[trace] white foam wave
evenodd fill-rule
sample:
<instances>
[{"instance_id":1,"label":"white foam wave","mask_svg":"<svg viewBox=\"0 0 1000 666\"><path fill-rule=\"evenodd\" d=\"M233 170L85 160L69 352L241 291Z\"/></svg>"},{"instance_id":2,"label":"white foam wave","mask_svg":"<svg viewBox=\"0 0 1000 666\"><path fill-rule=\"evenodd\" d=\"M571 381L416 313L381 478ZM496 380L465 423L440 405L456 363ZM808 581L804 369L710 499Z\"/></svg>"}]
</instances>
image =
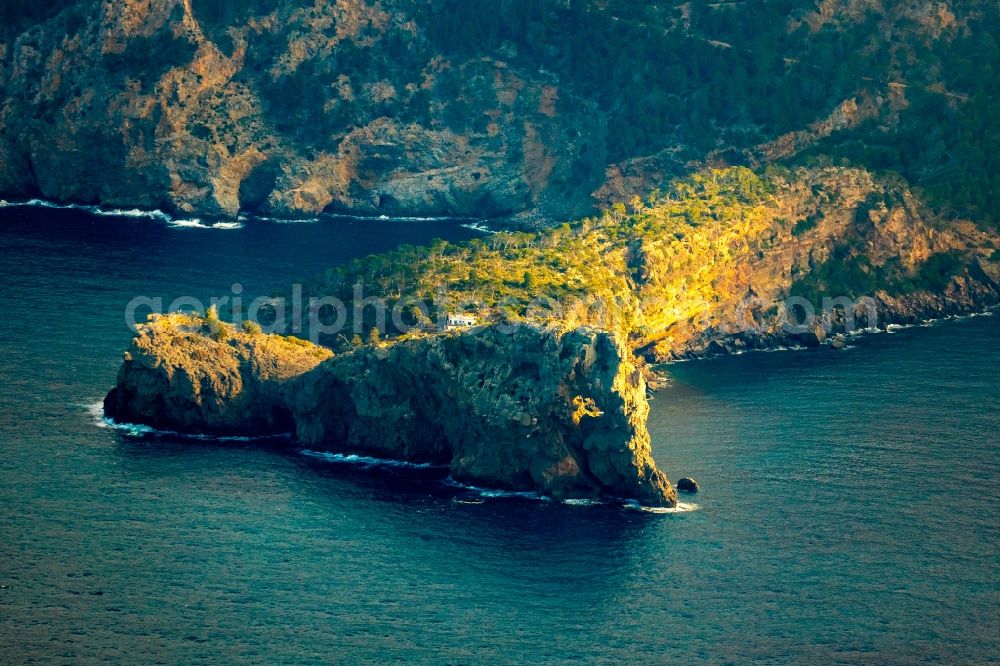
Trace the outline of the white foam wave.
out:
<instances>
[{"instance_id":1,"label":"white foam wave","mask_svg":"<svg viewBox=\"0 0 1000 666\"><path fill-rule=\"evenodd\" d=\"M487 499L496 498L518 498L546 502L553 501L550 497L529 491L513 491L494 489L479 488L470 486L468 489L479 494L479 496Z\"/></svg>"},{"instance_id":2,"label":"white foam wave","mask_svg":"<svg viewBox=\"0 0 1000 666\"><path fill-rule=\"evenodd\" d=\"M961 315L949 315L938 320L926 320L932 323L938 321L962 321L982 317L993 317L996 306L984 310Z\"/></svg>"},{"instance_id":3,"label":"white foam wave","mask_svg":"<svg viewBox=\"0 0 1000 666\"><path fill-rule=\"evenodd\" d=\"M340 213L323 213L324 216L334 218L341 218L361 221L378 222L449 222L468 218L459 218L443 216L394 216L384 215L370 216Z\"/></svg>"},{"instance_id":4,"label":"white foam wave","mask_svg":"<svg viewBox=\"0 0 1000 666\"><path fill-rule=\"evenodd\" d=\"M639 511L656 514L671 514L686 513L696 511L700 508L698 504L692 503L678 503L673 507L652 507L646 506L636 503L631 502L624 505L626 509Z\"/></svg>"},{"instance_id":5,"label":"white foam wave","mask_svg":"<svg viewBox=\"0 0 1000 666\"><path fill-rule=\"evenodd\" d=\"M462 483L455 480L450 476L442 482L446 485L466 491L474 493L477 497L486 499L507 498L517 498L550 502L553 498L530 491L518 491L487 488Z\"/></svg>"},{"instance_id":6,"label":"white foam wave","mask_svg":"<svg viewBox=\"0 0 1000 666\"><path fill-rule=\"evenodd\" d=\"M968 315L958 315L960 316L951 315L936 319L926 319L922 320L918 323L905 323L907 324L891 323L885 326L884 331L877 329L865 329L860 332L867 334L881 332L892 334L898 331L917 328L928 328L933 326L942 321L951 320L958 320L980 316L985 313L972 313Z\"/></svg>"},{"instance_id":7,"label":"white foam wave","mask_svg":"<svg viewBox=\"0 0 1000 666\"><path fill-rule=\"evenodd\" d=\"M162 211L158 210L126 209L106 209L93 206L89 207L80 207L79 210L84 210L94 215L108 217L118 217L138 219L150 219L168 223L173 221L170 215Z\"/></svg>"},{"instance_id":8,"label":"white foam wave","mask_svg":"<svg viewBox=\"0 0 1000 666\"><path fill-rule=\"evenodd\" d=\"M861 337L861 336L874 334L881 333L881 329L875 327L870 328L854 329L845 332L846 337L851 338Z\"/></svg>"},{"instance_id":9,"label":"white foam wave","mask_svg":"<svg viewBox=\"0 0 1000 666\"><path fill-rule=\"evenodd\" d=\"M103 400L90 404L82 405L91 416L97 427L119 431L129 437L162 436L200 441L245 442L275 440L276 436L249 437L241 436L218 436L190 434L158 429L142 424L121 423L104 415ZM438 465L431 463L417 463L359 455L324 452L303 449L298 452L304 456L332 463L354 465L364 468L387 467L414 469L447 469L448 465ZM442 482L446 485L474 493L472 498L452 498L458 504L483 504L487 499L510 498L525 499L542 502L553 502L551 497L530 491L515 491L486 488L459 483L449 476ZM682 513L697 510L699 505L691 503L679 503L674 507L647 507L633 501L602 499L562 499L561 504L574 507L621 506L627 509L660 514Z\"/></svg>"},{"instance_id":10,"label":"white foam wave","mask_svg":"<svg viewBox=\"0 0 1000 666\"><path fill-rule=\"evenodd\" d=\"M661 366L668 366L683 363L706 360L740 356L748 354L765 353L772 353L804 350L808 348L800 345L787 346L783 345L761 348L746 348L727 353L721 353L709 354L704 356L686 357L673 359L657 364Z\"/></svg>"},{"instance_id":11,"label":"white foam wave","mask_svg":"<svg viewBox=\"0 0 1000 666\"><path fill-rule=\"evenodd\" d=\"M487 234L496 234L497 231L480 222L472 222L468 223L463 223L458 226L469 229L480 233Z\"/></svg>"},{"instance_id":12,"label":"white foam wave","mask_svg":"<svg viewBox=\"0 0 1000 666\"><path fill-rule=\"evenodd\" d=\"M169 219L167 222L168 226L179 229L205 229L228 230L238 230L244 227L243 222L226 222L222 221L213 223L204 223L200 218L192 218L190 219Z\"/></svg>"},{"instance_id":13,"label":"white foam wave","mask_svg":"<svg viewBox=\"0 0 1000 666\"><path fill-rule=\"evenodd\" d=\"M55 208L75 208L82 209L86 207L71 204L65 205L61 205L38 199L32 199L21 205L32 207ZM14 205L19 205L15 203Z\"/></svg>"},{"instance_id":14,"label":"white foam wave","mask_svg":"<svg viewBox=\"0 0 1000 666\"><path fill-rule=\"evenodd\" d=\"M322 217L348 219L369 222L444 222L465 221L461 226L483 233L497 233L484 224L485 220L475 220L467 218L440 217L434 216L393 216L385 215L373 216L355 215L343 213L324 213L320 216L307 218L283 218L258 215L241 212L235 222L226 222L206 223L198 218L183 219L175 218L162 210L128 209L111 209L98 206L75 204L62 204L40 199L33 199L22 202L11 202L0 199L0 208L13 207L29 207L66 210L78 210L99 216L140 219L150 219L162 222L174 228L185 229L195 228L202 229L233 230L243 228L243 221L252 220L278 224L309 224L319 222Z\"/></svg>"},{"instance_id":15,"label":"white foam wave","mask_svg":"<svg viewBox=\"0 0 1000 666\"><path fill-rule=\"evenodd\" d=\"M764 348L747 348L735 351L728 354L721 354L715 355L716 357L737 356L754 353L772 353L792 351L800 351L806 349L806 346L796 345L789 346L781 345Z\"/></svg>"},{"instance_id":16,"label":"white foam wave","mask_svg":"<svg viewBox=\"0 0 1000 666\"><path fill-rule=\"evenodd\" d=\"M284 218L245 213L241 213L238 218L241 222L251 220L277 224L311 224L320 222L322 218L333 219L344 219L365 222L448 222L463 221L459 226L487 234L497 233L486 225L484 220L468 220L464 218L436 217L406 216L390 216L386 215L372 216L357 215L342 213L323 213L320 217L302 218Z\"/></svg>"},{"instance_id":17,"label":"white foam wave","mask_svg":"<svg viewBox=\"0 0 1000 666\"><path fill-rule=\"evenodd\" d=\"M84 405L88 413L92 416L97 427L119 431L130 437L159 436L201 441L238 442L266 441L280 439L281 435L250 437L252 436L222 436L182 433L175 431L157 429L144 424L124 423L118 422L104 414L103 400L92 404Z\"/></svg>"},{"instance_id":18,"label":"white foam wave","mask_svg":"<svg viewBox=\"0 0 1000 666\"><path fill-rule=\"evenodd\" d=\"M699 506L693 503L678 503L673 507L653 507L645 506L635 501L627 500L595 499L565 499L561 503L568 506L590 507L595 506L605 506L614 507L619 506L629 510L637 510L649 513L664 514L684 513L698 510Z\"/></svg>"},{"instance_id":19,"label":"white foam wave","mask_svg":"<svg viewBox=\"0 0 1000 666\"><path fill-rule=\"evenodd\" d=\"M210 224L205 224L200 219L194 218L192 219L172 219L167 223L169 227L180 229L206 229L229 230L237 230L243 228L243 224L239 222L218 222Z\"/></svg>"},{"instance_id":20,"label":"white foam wave","mask_svg":"<svg viewBox=\"0 0 1000 666\"><path fill-rule=\"evenodd\" d=\"M323 452L304 449L299 452L305 456L333 463L357 465L365 467L395 467L415 469L443 469L448 467L431 463L418 463L353 454L347 454Z\"/></svg>"},{"instance_id":21,"label":"white foam wave","mask_svg":"<svg viewBox=\"0 0 1000 666\"><path fill-rule=\"evenodd\" d=\"M684 513L699 510L699 505L692 503L679 503L674 507L646 507L635 501L610 498L570 498L559 501L562 505L572 507L617 507L659 514ZM530 491L515 491L484 488L457 482L450 476L442 482L449 486L475 493L475 497L470 500L466 498L457 499L461 503L472 503L479 504L488 499L499 499L513 498L544 502L553 502L553 497Z\"/></svg>"},{"instance_id":22,"label":"white foam wave","mask_svg":"<svg viewBox=\"0 0 1000 666\"><path fill-rule=\"evenodd\" d=\"M171 220L167 225L177 228L210 228L205 225L198 219L188 219L186 220Z\"/></svg>"},{"instance_id":23,"label":"white foam wave","mask_svg":"<svg viewBox=\"0 0 1000 666\"><path fill-rule=\"evenodd\" d=\"M320 221L320 217L304 218L285 218L271 217L245 213L241 213L237 218L241 221L245 221L249 219L262 222L277 224L314 224Z\"/></svg>"},{"instance_id":24,"label":"white foam wave","mask_svg":"<svg viewBox=\"0 0 1000 666\"><path fill-rule=\"evenodd\" d=\"M104 414L103 400L90 405L86 405L86 409L93 419L97 427L121 431L130 436L139 437L156 433L155 429L149 426L138 424L119 423Z\"/></svg>"},{"instance_id":25,"label":"white foam wave","mask_svg":"<svg viewBox=\"0 0 1000 666\"><path fill-rule=\"evenodd\" d=\"M32 199L25 202L9 202L5 200L0 200L0 208L13 207L29 207L62 210L75 210L85 212L96 216L135 219L146 219L161 222L176 228L198 228L228 230L242 228L242 224L235 222L219 222L212 224L205 224L199 218L183 219L178 219L159 209L149 210L137 208L123 209L104 208L99 206L75 204L61 204L40 199Z\"/></svg>"}]
</instances>

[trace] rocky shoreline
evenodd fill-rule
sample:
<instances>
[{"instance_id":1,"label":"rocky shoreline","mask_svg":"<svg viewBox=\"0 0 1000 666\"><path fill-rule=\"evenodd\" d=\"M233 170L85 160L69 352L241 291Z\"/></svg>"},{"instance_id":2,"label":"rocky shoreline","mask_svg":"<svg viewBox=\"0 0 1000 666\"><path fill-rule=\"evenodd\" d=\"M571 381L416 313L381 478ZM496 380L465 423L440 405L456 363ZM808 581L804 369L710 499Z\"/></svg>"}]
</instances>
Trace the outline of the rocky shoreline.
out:
<instances>
[{"instance_id":1,"label":"rocky shoreline","mask_svg":"<svg viewBox=\"0 0 1000 666\"><path fill-rule=\"evenodd\" d=\"M370 345L342 355L291 338L241 332L233 327L183 315L168 315L141 326L119 372L118 383L105 399L105 414L111 418L180 432L226 436L256 436L293 432L296 445L313 450L448 465L456 482L508 490L532 491L560 499L625 498L653 507L673 507L677 494L652 459L646 421L649 409L644 376L623 344L609 333L584 327L568 332L528 325L483 327L383 345Z\"/></svg>"},{"instance_id":2,"label":"rocky shoreline","mask_svg":"<svg viewBox=\"0 0 1000 666\"><path fill-rule=\"evenodd\" d=\"M760 177L745 169L710 171L674 185L676 196L629 215L614 208L597 219L538 234L496 234L487 242L412 248L364 258L325 273L310 282L304 296L336 298L355 306L357 284L387 299L436 293L446 275L451 292L434 307L443 311L452 298L475 304L472 319L490 325L431 334L411 311L415 328L384 331L392 341L322 340L329 348L296 339L241 330L212 318L164 315L140 327L105 406L108 417L162 429L220 436L257 436L292 432L298 445L314 450L447 465L458 482L507 490L528 491L565 499L626 498L651 506L674 506L676 493L650 457L646 362L654 363L794 345L817 346L852 331L979 311L1000 302L1000 253L996 236L966 221L943 224L904 188L854 169L824 168ZM565 309L501 308L506 303L569 295ZM799 320L795 300L803 310L803 329L790 332L787 320ZM596 297L601 307L582 307L576 296ZM356 330L369 330L362 307Z\"/></svg>"},{"instance_id":3,"label":"rocky shoreline","mask_svg":"<svg viewBox=\"0 0 1000 666\"><path fill-rule=\"evenodd\" d=\"M1000 285L993 281L973 282L970 290L969 283L962 280L967 291L960 297L922 292L906 297L895 298L883 292L873 298L876 316L874 322L869 322L859 308L853 329L845 327L843 320L835 317L819 317L813 326L800 333L762 333L755 331L737 334L707 337L700 348L668 359L646 358L652 363L664 364L742 354L755 351L763 352L787 349L807 349L826 345L835 347L852 337L883 332L896 327L914 327L955 318L987 315L1000 306Z\"/></svg>"},{"instance_id":4,"label":"rocky shoreline","mask_svg":"<svg viewBox=\"0 0 1000 666\"><path fill-rule=\"evenodd\" d=\"M817 341L803 341L801 337L792 335L774 338L773 344L762 346L750 346L735 344L731 339L719 340L711 351L683 356L664 361L653 361L651 373L655 375L653 379L646 378L652 390L664 386L663 378L655 373L655 368L660 366L667 367L673 364L714 359L751 353L763 353L783 351L803 351L825 347L837 350L848 348L849 342L854 339L898 330L929 326L948 321L984 316L993 316L1000 304L1000 298L994 302L977 309L956 309L925 318L916 320L909 316L890 316L888 321L880 320L879 326L870 328L859 328L850 333L832 332Z\"/></svg>"}]
</instances>

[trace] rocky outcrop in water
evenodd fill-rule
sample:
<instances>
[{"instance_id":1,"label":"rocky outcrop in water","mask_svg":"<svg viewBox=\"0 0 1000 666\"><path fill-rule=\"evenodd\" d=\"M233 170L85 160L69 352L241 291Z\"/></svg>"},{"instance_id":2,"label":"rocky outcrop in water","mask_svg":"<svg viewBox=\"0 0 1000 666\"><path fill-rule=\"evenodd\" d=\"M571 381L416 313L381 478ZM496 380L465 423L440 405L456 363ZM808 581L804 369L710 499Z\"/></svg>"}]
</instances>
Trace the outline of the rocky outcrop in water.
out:
<instances>
[{"instance_id":1,"label":"rocky outcrop in water","mask_svg":"<svg viewBox=\"0 0 1000 666\"><path fill-rule=\"evenodd\" d=\"M294 426L284 403L286 391L292 382L333 355L329 350L295 338L241 333L226 324L178 314L153 317L149 323L140 326L121 367L116 386L105 399L105 413L112 418L185 433L230 436L284 434Z\"/></svg>"},{"instance_id":2,"label":"rocky outcrop in water","mask_svg":"<svg viewBox=\"0 0 1000 666\"><path fill-rule=\"evenodd\" d=\"M244 334L224 327L213 334L202 321L171 314L141 327L119 373L118 384L106 400L106 414L116 419L186 432L237 435L260 435L292 430L299 445L314 450L360 453L401 460L448 464L457 481L505 489L535 491L561 498L623 497L654 506L673 506L675 491L651 459L645 379L620 342L607 332L584 328L568 332L521 325L508 330L495 326L362 348L336 357L321 348L276 336Z\"/></svg>"},{"instance_id":3,"label":"rocky outcrop in water","mask_svg":"<svg viewBox=\"0 0 1000 666\"><path fill-rule=\"evenodd\" d=\"M700 489L699 485L695 479L688 477L683 477L677 481L677 490L681 492L692 493L697 493Z\"/></svg>"}]
</instances>

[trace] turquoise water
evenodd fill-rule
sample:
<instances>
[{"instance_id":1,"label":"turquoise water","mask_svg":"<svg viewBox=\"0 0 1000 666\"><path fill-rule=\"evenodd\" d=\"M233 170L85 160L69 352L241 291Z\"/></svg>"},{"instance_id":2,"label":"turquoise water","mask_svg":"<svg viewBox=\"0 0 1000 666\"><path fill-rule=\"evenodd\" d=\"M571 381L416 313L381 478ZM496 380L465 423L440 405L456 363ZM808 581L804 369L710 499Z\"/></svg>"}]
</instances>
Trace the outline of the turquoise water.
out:
<instances>
[{"instance_id":1,"label":"turquoise water","mask_svg":"<svg viewBox=\"0 0 1000 666\"><path fill-rule=\"evenodd\" d=\"M470 237L475 233L446 222L395 223L330 220L304 225L249 223L241 230L174 229L152 220L97 219L77 211L0 209L0 661L183 663L248 662L612 663L723 662L984 662L1000 660L1000 363L999 317L983 317L867 337L849 350L758 354L670 366L673 386L655 395L650 423L656 459L672 478L693 475L704 485L693 511L662 515L613 506L571 506L519 497L490 497L444 484L442 470L336 463L288 452L282 443L220 443L140 436L100 427L89 410L112 384L129 335L121 313L136 294L209 298L240 280L248 294L268 293L334 263L406 242Z\"/></svg>"}]
</instances>

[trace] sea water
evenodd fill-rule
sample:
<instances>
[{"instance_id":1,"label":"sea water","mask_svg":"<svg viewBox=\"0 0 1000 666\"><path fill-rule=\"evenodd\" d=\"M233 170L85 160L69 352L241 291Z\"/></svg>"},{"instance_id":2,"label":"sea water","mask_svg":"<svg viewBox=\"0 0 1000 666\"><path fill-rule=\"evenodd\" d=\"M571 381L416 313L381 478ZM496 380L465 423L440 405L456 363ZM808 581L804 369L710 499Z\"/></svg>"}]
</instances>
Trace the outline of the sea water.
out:
<instances>
[{"instance_id":1,"label":"sea water","mask_svg":"<svg viewBox=\"0 0 1000 666\"><path fill-rule=\"evenodd\" d=\"M210 298L240 281L247 295L278 292L292 282L361 255L440 237L457 241L479 234L458 222L324 219L308 225L245 220L234 228L174 224L157 216L114 217L81 210L7 208L0 210L0 661L237 662L623 663L742 662L754 659L778 663L981 662L1000 659L1000 317L982 317L858 338L851 349L762 353L669 366L670 386L654 395L650 423L655 459L672 479L693 475L704 488L675 511L658 513L618 502L563 502L454 485L446 468L396 465L373 459L299 453L286 440L216 441L107 426L94 407L112 385L130 335L122 311L135 295Z\"/></svg>"}]
</instances>

